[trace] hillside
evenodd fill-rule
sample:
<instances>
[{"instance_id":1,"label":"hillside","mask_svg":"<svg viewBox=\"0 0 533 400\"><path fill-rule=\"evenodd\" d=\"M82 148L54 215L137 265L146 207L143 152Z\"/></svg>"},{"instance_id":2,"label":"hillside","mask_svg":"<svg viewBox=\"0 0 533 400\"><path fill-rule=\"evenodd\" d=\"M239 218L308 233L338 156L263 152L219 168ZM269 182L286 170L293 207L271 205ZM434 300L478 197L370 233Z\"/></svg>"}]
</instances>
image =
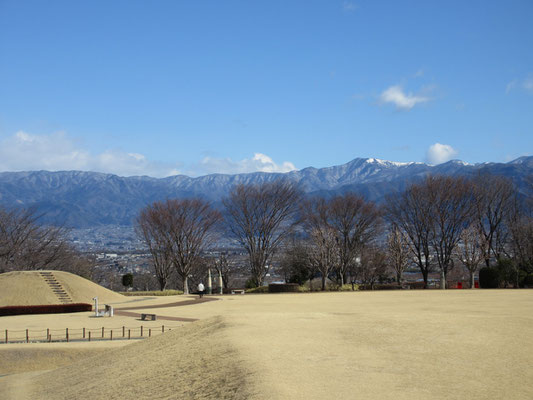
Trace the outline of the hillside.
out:
<instances>
[{"instance_id":1,"label":"hillside","mask_svg":"<svg viewBox=\"0 0 533 400\"><path fill-rule=\"evenodd\" d=\"M512 178L519 187L523 185L526 178L533 174L533 157L522 157L509 163L488 163L472 165L455 160L435 166L422 163L399 163L370 158L358 158L342 165L318 169L311 167L283 174L262 172L231 175L215 174L193 178L181 175L158 179L145 176L125 177L102 173L71 171L55 172L41 171L0 173L0 206L32 207L45 214L43 222L65 225L74 228L108 225L131 225L140 208L154 201L169 198L199 196L218 204L235 184L268 182L281 178L286 178L300 185L306 193L329 196L348 191L353 191L375 201L381 201L386 194L403 189L409 183L421 179L428 174L471 176L478 173L491 173Z\"/></svg>"},{"instance_id":2,"label":"hillside","mask_svg":"<svg viewBox=\"0 0 533 400\"><path fill-rule=\"evenodd\" d=\"M13 376L18 380L4 382L4 389L0 388L0 394L10 399L71 399L83 397L89 399L122 399L126 398L159 399L210 399L217 400L250 398L250 391L247 384L248 374L238 354L228 340L224 321L217 316L144 341L101 353L55 370L35 376Z\"/></svg>"},{"instance_id":3,"label":"hillside","mask_svg":"<svg viewBox=\"0 0 533 400\"><path fill-rule=\"evenodd\" d=\"M43 278L40 273L45 271L14 271L0 274L0 287L2 288L0 296L0 306L60 304L60 301L51 288ZM79 276L67 272L59 271L46 271L52 273L68 295L73 303L93 303L92 297L98 296L100 303L114 303L126 300L124 296L107 289L88 280Z\"/></svg>"}]
</instances>

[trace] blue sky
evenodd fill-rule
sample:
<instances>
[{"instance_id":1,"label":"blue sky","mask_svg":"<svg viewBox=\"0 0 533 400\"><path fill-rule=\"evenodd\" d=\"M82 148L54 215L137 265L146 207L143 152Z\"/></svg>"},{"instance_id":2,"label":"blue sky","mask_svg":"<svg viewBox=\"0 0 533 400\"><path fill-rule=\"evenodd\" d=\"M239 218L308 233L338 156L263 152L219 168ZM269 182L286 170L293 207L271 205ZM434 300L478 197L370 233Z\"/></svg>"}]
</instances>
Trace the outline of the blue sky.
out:
<instances>
[{"instance_id":1,"label":"blue sky","mask_svg":"<svg viewBox=\"0 0 533 400\"><path fill-rule=\"evenodd\" d=\"M373 157L397 161L427 161L436 164L455 157L471 163L490 161L504 162L533 152L533 1L518 1L186 1L0 1L0 171L81 169L129 175L164 176L177 173L196 175L218 172L285 171L309 166L322 167L345 163L356 157Z\"/></svg>"}]
</instances>

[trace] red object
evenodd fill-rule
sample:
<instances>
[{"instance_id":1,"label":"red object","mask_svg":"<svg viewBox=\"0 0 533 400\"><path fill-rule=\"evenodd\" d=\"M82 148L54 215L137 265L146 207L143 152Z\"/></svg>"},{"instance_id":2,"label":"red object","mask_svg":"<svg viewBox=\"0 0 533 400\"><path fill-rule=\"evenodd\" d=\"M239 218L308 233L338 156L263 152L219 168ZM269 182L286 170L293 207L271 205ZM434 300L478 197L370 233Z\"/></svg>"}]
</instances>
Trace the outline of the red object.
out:
<instances>
[{"instance_id":1,"label":"red object","mask_svg":"<svg viewBox=\"0 0 533 400\"><path fill-rule=\"evenodd\" d=\"M479 283L480 282L476 281L474 283L475 288L479 288Z\"/></svg>"},{"instance_id":2,"label":"red object","mask_svg":"<svg viewBox=\"0 0 533 400\"><path fill-rule=\"evenodd\" d=\"M457 289L462 289L463 287L462 282L458 282L457 285Z\"/></svg>"}]
</instances>

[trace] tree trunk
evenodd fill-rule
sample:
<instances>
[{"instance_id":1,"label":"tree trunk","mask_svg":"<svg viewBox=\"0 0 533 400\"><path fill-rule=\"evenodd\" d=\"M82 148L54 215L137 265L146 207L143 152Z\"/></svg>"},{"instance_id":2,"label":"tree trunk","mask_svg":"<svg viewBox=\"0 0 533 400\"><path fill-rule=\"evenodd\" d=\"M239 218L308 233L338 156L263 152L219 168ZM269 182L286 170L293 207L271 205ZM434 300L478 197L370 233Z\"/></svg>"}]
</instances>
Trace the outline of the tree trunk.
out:
<instances>
[{"instance_id":1,"label":"tree trunk","mask_svg":"<svg viewBox=\"0 0 533 400\"><path fill-rule=\"evenodd\" d=\"M475 271L471 271L471 289L474 289L475 287Z\"/></svg>"},{"instance_id":2,"label":"tree trunk","mask_svg":"<svg viewBox=\"0 0 533 400\"><path fill-rule=\"evenodd\" d=\"M444 271L444 269L441 269L440 290L441 289L446 289L446 275Z\"/></svg>"},{"instance_id":3,"label":"tree trunk","mask_svg":"<svg viewBox=\"0 0 533 400\"><path fill-rule=\"evenodd\" d=\"M397 282L400 287L402 283L402 274L401 272L397 272Z\"/></svg>"},{"instance_id":4,"label":"tree trunk","mask_svg":"<svg viewBox=\"0 0 533 400\"><path fill-rule=\"evenodd\" d=\"M323 273L322 275L322 281L321 290L324 291L326 290L326 275L325 277Z\"/></svg>"},{"instance_id":5,"label":"tree trunk","mask_svg":"<svg viewBox=\"0 0 533 400\"><path fill-rule=\"evenodd\" d=\"M183 280L183 291L185 295L188 295L189 293L188 281L188 277L186 275Z\"/></svg>"},{"instance_id":6,"label":"tree trunk","mask_svg":"<svg viewBox=\"0 0 533 400\"><path fill-rule=\"evenodd\" d=\"M424 289L427 289L428 285L428 271L423 269L422 268L422 272L421 270L423 276L424 284Z\"/></svg>"},{"instance_id":7,"label":"tree trunk","mask_svg":"<svg viewBox=\"0 0 533 400\"><path fill-rule=\"evenodd\" d=\"M166 288L167 283L165 279L159 279L160 289L162 291L164 291Z\"/></svg>"}]
</instances>

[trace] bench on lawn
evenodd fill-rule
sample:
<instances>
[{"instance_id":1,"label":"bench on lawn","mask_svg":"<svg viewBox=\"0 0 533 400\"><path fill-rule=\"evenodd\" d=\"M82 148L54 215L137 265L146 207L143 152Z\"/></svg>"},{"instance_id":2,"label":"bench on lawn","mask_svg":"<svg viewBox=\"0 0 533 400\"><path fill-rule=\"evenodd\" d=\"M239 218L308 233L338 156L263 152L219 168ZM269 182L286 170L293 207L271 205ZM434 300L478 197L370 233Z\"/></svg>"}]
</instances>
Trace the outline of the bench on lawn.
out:
<instances>
[{"instance_id":1,"label":"bench on lawn","mask_svg":"<svg viewBox=\"0 0 533 400\"><path fill-rule=\"evenodd\" d=\"M157 320L156 319L156 314L150 314L142 313L141 316L141 318L143 321L148 319L149 318L153 321Z\"/></svg>"},{"instance_id":2,"label":"bench on lawn","mask_svg":"<svg viewBox=\"0 0 533 400\"><path fill-rule=\"evenodd\" d=\"M232 289L231 292L231 294L240 294L244 295L245 294L245 290L243 289Z\"/></svg>"}]
</instances>

